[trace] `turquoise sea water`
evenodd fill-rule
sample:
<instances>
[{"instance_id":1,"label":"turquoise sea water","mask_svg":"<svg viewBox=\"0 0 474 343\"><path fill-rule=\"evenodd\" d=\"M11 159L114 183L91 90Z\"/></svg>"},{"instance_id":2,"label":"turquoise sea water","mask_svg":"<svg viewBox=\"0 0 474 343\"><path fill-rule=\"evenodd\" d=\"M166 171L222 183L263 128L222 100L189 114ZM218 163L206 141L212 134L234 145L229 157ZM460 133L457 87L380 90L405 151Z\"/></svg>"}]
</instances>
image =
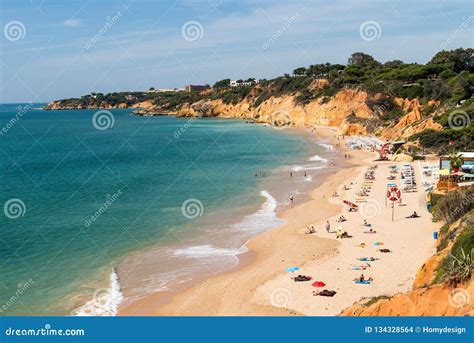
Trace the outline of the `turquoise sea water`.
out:
<instances>
[{"instance_id":1,"label":"turquoise sea water","mask_svg":"<svg viewBox=\"0 0 474 343\"><path fill-rule=\"evenodd\" d=\"M299 163L316 154L327 158L332 153L305 137L288 132L235 120L203 119L194 120L169 117L139 117L130 115L131 110L112 110L94 122L94 110L41 111L34 105L23 110L16 105L0 105L0 155L1 185L0 202L3 208L0 218L0 313L27 315L68 314L92 298L99 297L98 287L111 287L118 281L111 267L118 267L118 278L124 282L121 298L138 297L140 293L161 290L175 277L188 280L201 257L209 269L212 260L222 267L229 261L218 258L235 255L244 240L259 231L278 224L278 220L274 215L277 205L283 204L289 192L297 192L312 181L300 175L304 169L311 175L324 168L324 159L313 158L309 164ZM265 171L265 177L253 176L257 170ZM290 183L288 175L293 168L295 174ZM278 190L271 195L265 191L270 188Z\"/></svg>"}]
</instances>

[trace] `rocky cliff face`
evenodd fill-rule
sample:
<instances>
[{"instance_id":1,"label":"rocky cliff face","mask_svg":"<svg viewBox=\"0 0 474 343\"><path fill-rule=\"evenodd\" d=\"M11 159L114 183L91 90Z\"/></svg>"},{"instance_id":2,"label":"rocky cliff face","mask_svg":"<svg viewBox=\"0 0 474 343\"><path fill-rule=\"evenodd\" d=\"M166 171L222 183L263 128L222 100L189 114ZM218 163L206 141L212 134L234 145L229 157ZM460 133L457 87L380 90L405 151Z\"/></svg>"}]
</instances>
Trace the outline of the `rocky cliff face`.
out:
<instances>
[{"instance_id":1,"label":"rocky cliff face","mask_svg":"<svg viewBox=\"0 0 474 343\"><path fill-rule=\"evenodd\" d=\"M302 104L297 103L296 95L273 96L254 107L255 96L252 92L240 102L227 104L220 99L216 100L201 100L196 102L179 104L172 112L173 115L190 117L194 116L236 118L280 126L285 125L297 127L306 127L314 125L334 126L340 128L343 133L348 134L364 135L368 134L367 123L377 121L377 114L366 104L369 96L366 92L358 89L344 88L331 97L321 97ZM442 126L434 122L432 118L424 118L422 114L423 107L417 99L396 99L396 103L404 113L403 117L397 122L378 129L374 133L387 140L404 139L427 128L441 130ZM72 105L66 101L55 101L48 104L45 109L55 110L62 109L86 109L135 108L141 108L135 114L142 115L157 115L170 114L170 110L155 105L150 100L130 104L120 103L113 106L104 102L85 105L79 102ZM327 84L327 80L321 79L313 82L308 88L315 89L323 87ZM427 105L435 107L440 104L431 103ZM350 122L347 117L351 117Z\"/></svg>"},{"instance_id":2,"label":"rocky cliff face","mask_svg":"<svg viewBox=\"0 0 474 343\"><path fill-rule=\"evenodd\" d=\"M418 99L411 99L413 100L397 98L395 100L397 105L402 109L405 114L396 124L388 128L381 130L380 135L381 136L387 139L403 139L426 129L442 130L443 126L435 122L432 117L427 118L423 118L422 112L423 108ZM439 107L439 102L431 101L426 106Z\"/></svg>"},{"instance_id":3,"label":"rocky cliff face","mask_svg":"<svg viewBox=\"0 0 474 343\"><path fill-rule=\"evenodd\" d=\"M225 104L220 100L214 100L208 101L204 100L191 104L186 104L179 109L176 114L179 116L216 116L226 118L238 118L273 124L282 125L286 124L297 127L302 127L314 125L340 126L348 115L353 114L359 118L369 118L372 114L372 112L365 103L367 96L366 92L346 89L339 92L325 103L322 99L317 99L304 105L296 105L294 96L290 95L279 97L272 97L262 103L257 107L252 107L251 103L246 99L236 104ZM160 109L156 108L152 110L159 113Z\"/></svg>"}]
</instances>

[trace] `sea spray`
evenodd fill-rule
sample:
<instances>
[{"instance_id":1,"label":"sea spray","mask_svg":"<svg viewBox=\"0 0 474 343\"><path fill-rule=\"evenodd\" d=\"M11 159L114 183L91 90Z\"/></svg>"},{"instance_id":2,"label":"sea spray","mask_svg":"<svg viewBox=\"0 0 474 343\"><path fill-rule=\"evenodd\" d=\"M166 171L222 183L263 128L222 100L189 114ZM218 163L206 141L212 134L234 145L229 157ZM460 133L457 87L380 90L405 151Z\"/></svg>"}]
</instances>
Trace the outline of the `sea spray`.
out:
<instances>
[{"instance_id":1,"label":"sea spray","mask_svg":"<svg viewBox=\"0 0 474 343\"><path fill-rule=\"evenodd\" d=\"M110 275L110 284L108 289L98 289L93 293L93 298L84 305L73 311L72 315L79 316L115 316L117 313L119 304L123 301L123 296L117 273L114 268Z\"/></svg>"}]
</instances>

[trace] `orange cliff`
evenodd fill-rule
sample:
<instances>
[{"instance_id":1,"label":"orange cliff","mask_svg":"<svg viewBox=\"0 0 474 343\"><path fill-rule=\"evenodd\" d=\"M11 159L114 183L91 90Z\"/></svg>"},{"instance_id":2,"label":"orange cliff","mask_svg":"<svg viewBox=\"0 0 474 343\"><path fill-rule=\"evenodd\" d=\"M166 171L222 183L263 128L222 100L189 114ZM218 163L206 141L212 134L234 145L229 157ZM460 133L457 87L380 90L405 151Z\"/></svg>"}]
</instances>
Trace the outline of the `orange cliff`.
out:
<instances>
[{"instance_id":1,"label":"orange cliff","mask_svg":"<svg viewBox=\"0 0 474 343\"><path fill-rule=\"evenodd\" d=\"M275 125L290 125L296 127L310 127L316 125L340 127L342 133L350 135L367 135L368 132L364 122L371 121L376 122L378 118L371 108L365 103L369 96L364 90L344 88L332 96L325 96L314 99L305 104L298 104L295 95L272 96L257 106L253 105L257 93L255 87L245 99L235 104L226 104L221 99L213 100L202 100L192 103L185 103L171 113L153 104L152 100L131 104L121 103L112 107L106 103L101 103L99 108L137 108L136 115L157 115L170 114L187 117L203 116L209 117L235 118ZM416 98L411 100L398 98L394 101L402 110L404 114L400 120L387 127L381 127L373 133L386 140L404 139L427 128L441 130L442 126L434 121L432 117L423 117L422 112L424 108ZM55 100L47 105L45 109L74 109ZM327 80L317 79L307 89L318 89L323 87L327 84ZM436 109L439 103L431 102L426 105ZM79 109L93 107L80 104L73 108ZM350 122L346 119L350 116L352 118Z\"/></svg>"}]
</instances>

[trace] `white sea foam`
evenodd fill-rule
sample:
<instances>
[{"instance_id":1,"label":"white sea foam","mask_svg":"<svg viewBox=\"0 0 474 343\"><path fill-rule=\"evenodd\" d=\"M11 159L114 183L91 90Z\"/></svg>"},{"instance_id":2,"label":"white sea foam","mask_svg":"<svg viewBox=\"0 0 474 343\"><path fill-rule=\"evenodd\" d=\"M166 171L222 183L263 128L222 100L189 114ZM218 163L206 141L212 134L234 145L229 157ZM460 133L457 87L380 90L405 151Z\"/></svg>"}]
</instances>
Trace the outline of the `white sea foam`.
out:
<instances>
[{"instance_id":1,"label":"white sea foam","mask_svg":"<svg viewBox=\"0 0 474 343\"><path fill-rule=\"evenodd\" d=\"M292 171L297 172L301 171L316 170L327 168L324 166L317 166L310 164L306 165L298 165L292 168Z\"/></svg>"},{"instance_id":2,"label":"white sea foam","mask_svg":"<svg viewBox=\"0 0 474 343\"><path fill-rule=\"evenodd\" d=\"M210 245L197 245L199 246L194 246L178 249L174 251L174 256L181 256L185 257L198 258L218 256L234 256L243 253L248 250L244 248L236 249L221 248Z\"/></svg>"},{"instance_id":3,"label":"white sea foam","mask_svg":"<svg viewBox=\"0 0 474 343\"><path fill-rule=\"evenodd\" d=\"M315 161L320 162L326 163L328 160L319 156L320 155L315 155L311 157L310 156L309 161L317 162Z\"/></svg>"},{"instance_id":4,"label":"white sea foam","mask_svg":"<svg viewBox=\"0 0 474 343\"><path fill-rule=\"evenodd\" d=\"M246 216L238 223L231 226L234 228L239 229L243 229L247 231L256 232L260 232L273 227L278 226L285 223L285 222L277 217L276 210L278 206L277 200L270 194L266 190L261 191L261 195L267 199L262 205L256 212Z\"/></svg>"},{"instance_id":5,"label":"white sea foam","mask_svg":"<svg viewBox=\"0 0 474 343\"><path fill-rule=\"evenodd\" d=\"M319 143L317 144L327 149L328 150L333 151L335 149L334 146L333 146L329 144L323 143Z\"/></svg>"},{"instance_id":6,"label":"white sea foam","mask_svg":"<svg viewBox=\"0 0 474 343\"><path fill-rule=\"evenodd\" d=\"M309 175L305 177L305 181L308 182L312 182L312 176Z\"/></svg>"},{"instance_id":7,"label":"white sea foam","mask_svg":"<svg viewBox=\"0 0 474 343\"><path fill-rule=\"evenodd\" d=\"M93 293L93 298L84 305L74 310L72 314L76 316L114 316L117 314L119 305L123 299L123 295L121 291L121 288L118 277L114 269L113 269L110 276L110 285L108 289L98 289Z\"/></svg>"}]
</instances>

